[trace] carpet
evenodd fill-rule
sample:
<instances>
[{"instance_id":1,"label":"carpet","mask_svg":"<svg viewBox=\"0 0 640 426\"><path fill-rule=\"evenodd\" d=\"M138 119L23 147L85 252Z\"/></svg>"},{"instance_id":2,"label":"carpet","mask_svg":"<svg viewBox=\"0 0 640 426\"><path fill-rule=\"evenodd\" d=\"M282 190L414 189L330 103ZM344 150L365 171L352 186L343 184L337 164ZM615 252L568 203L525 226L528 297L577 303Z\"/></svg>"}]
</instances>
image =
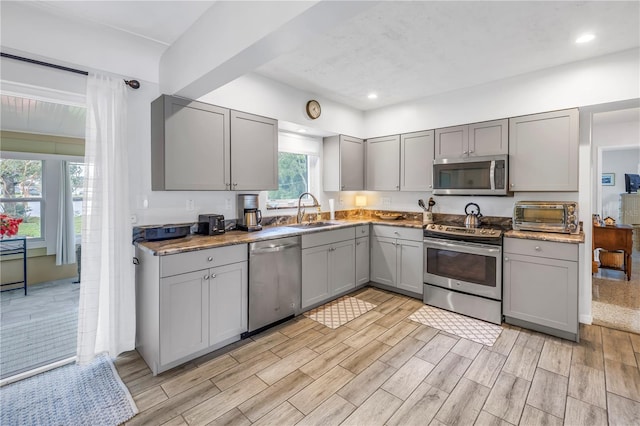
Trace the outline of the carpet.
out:
<instances>
[{"instance_id":1,"label":"carpet","mask_svg":"<svg viewBox=\"0 0 640 426\"><path fill-rule=\"evenodd\" d=\"M0 399L2 403L0 409L0 425L92 425L101 426L118 425L133 417L138 411L128 390L119 377L112 362L106 355L102 353L91 364L81 366L74 364L64 366L0 388Z\"/></svg>"},{"instance_id":2,"label":"carpet","mask_svg":"<svg viewBox=\"0 0 640 426\"><path fill-rule=\"evenodd\" d=\"M305 313L304 315L330 328L335 329L344 324L354 319L375 308L377 305L372 304L354 297L344 296L335 300Z\"/></svg>"},{"instance_id":3,"label":"carpet","mask_svg":"<svg viewBox=\"0 0 640 426\"><path fill-rule=\"evenodd\" d=\"M48 315L42 318L28 320L17 323L11 323L0 327L0 377L4 378L67 358L75 356L77 347L77 332L78 310L74 309L61 313Z\"/></svg>"},{"instance_id":4,"label":"carpet","mask_svg":"<svg viewBox=\"0 0 640 426\"><path fill-rule=\"evenodd\" d=\"M488 346L493 346L496 340L502 332L502 327L483 321L430 306L425 305L412 314L408 319L458 336Z\"/></svg>"}]
</instances>

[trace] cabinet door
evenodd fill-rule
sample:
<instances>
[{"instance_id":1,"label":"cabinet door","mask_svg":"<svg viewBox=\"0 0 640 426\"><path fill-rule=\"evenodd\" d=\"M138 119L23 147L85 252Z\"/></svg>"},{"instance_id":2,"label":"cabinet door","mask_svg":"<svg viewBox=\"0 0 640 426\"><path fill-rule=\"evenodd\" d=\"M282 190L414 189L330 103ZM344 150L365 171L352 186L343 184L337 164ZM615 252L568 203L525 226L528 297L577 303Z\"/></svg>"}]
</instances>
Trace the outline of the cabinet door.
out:
<instances>
[{"instance_id":1,"label":"cabinet door","mask_svg":"<svg viewBox=\"0 0 640 426\"><path fill-rule=\"evenodd\" d=\"M314 304L328 299L331 294L331 288L329 278L329 248L331 247L326 245L302 250L302 308L304 309Z\"/></svg>"},{"instance_id":2,"label":"cabinet door","mask_svg":"<svg viewBox=\"0 0 640 426\"><path fill-rule=\"evenodd\" d=\"M434 131L426 131L401 135L401 150L400 183L402 191L427 191L432 189L432 175L434 152Z\"/></svg>"},{"instance_id":3,"label":"cabinet door","mask_svg":"<svg viewBox=\"0 0 640 426\"><path fill-rule=\"evenodd\" d=\"M248 280L247 262L240 262L211 269L209 284L209 346L215 345L219 342L238 336L247 330Z\"/></svg>"},{"instance_id":4,"label":"cabinet door","mask_svg":"<svg viewBox=\"0 0 640 426\"><path fill-rule=\"evenodd\" d=\"M340 135L340 190L347 191L360 190L364 190L364 140Z\"/></svg>"},{"instance_id":5,"label":"cabinet door","mask_svg":"<svg viewBox=\"0 0 640 426\"><path fill-rule=\"evenodd\" d=\"M355 240L350 240L339 243L332 244L330 251L331 254L328 272L330 276L331 292L332 296L355 288L355 265L356 261L355 254Z\"/></svg>"},{"instance_id":6,"label":"cabinet door","mask_svg":"<svg viewBox=\"0 0 640 426\"><path fill-rule=\"evenodd\" d=\"M399 135L369 139L366 142L366 190L391 191L395 191L400 189L399 181L400 149L400 140Z\"/></svg>"},{"instance_id":7,"label":"cabinet door","mask_svg":"<svg viewBox=\"0 0 640 426\"><path fill-rule=\"evenodd\" d=\"M578 294L577 262L508 253L504 253L505 258L503 264L503 315L556 329L574 333L578 333L578 316L577 312Z\"/></svg>"},{"instance_id":8,"label":"cabinet door","mask_svg":"<svg viewBox=\"0 0 640 426\"><path fill-rule=\"evenodd\" d=\"M397 287L402 289L421 294L423 293L423 243L419 242L403 240L397 240L397 254L398 258L397 263L398 267L397 276Z\"/></svg>"},{"instance_id":9,"label":"cabinet door","mask_svg":"<svg viewBox=\"0 0 640 426\"><path fill-rule=\"evenodd\" d=\"M513 118L509 120L509 150L510 158L509 171L510 189L514 191L578 191L578 109L566 110Z\"/></svg>"},{"instance_id":10,"label":"cabinet door","mask_svg":"<svg viewBox=\"0 0 640 426\"><path fill-rule=\"evenodd\" d=\"M436 159L445 158L453 158L466 157L468 154L468 125L437 129L435 131L435 149L434 153Z\"/></svg>"},{"instance_id":11,"label":"cabinet door","mask_svg":"<svg viewBox=\"0 0 640 426\"><path fill-rule=\"evenodd\" d=\"M370 255L369 246L369 236L365 237L361 237L356 239L356 257L355 261L356 271L356 286L361 286L367 284L369 281Z\"/></svg>"},{"instance_id":12,"label":"cabinet door","mask_svg":"<svg viewBox=\"0 0 640 426\"><path fill-rule=\"evenodd\" d=\"M209 291L208 270L193 272L160 279L160 364L166 364L197 352L209 346L209 322L208 309Z\"/></svg>"},{"instance_id":13,"label":"cabinet door","mask_svg":"<svg viewBox=\"0 0 640 426\"><path fill-rule=\"evenodd\" d=\"M230 182L230 171L229 167L230 147L229 110L200 102L168 96L164 96L152 102L152 128L151 137L152 167L152 190L222 190L229 188L225 185Z\"/></svg>"},{"instance_id":14,"label":"cabinet door","mask_svg":"<svg viewBox=\"0 0 640 426\"><path fill-rule=\"evenodd\" d=\"M370 280L382 284L392 286L396 286L396 267L397 263L396 246L396 240L391 238L383 237L371 237L371 255Z\"/></svg>"},{"instance_id":15,"label":"cabinet door","mask_svg":"<svg viewBox=\"0 0 640 426\"><path fill-rule=\"evenodd\" d=\"M469 136L468 149L469 156L476 156L491 155L508 154L508 119L502 119L493 121L470 124L468 138Z\"/></svg>"},{"instance_id":16,"label":"cabinet door","mask_svg":"<svg viewBox=\"0 0 640 426\"><path fill-rule=\"evenodd\" d=\"M231 110L231 162L232 190L278 190L278 131L277 120Z\"/></svg>"}]
</instances>

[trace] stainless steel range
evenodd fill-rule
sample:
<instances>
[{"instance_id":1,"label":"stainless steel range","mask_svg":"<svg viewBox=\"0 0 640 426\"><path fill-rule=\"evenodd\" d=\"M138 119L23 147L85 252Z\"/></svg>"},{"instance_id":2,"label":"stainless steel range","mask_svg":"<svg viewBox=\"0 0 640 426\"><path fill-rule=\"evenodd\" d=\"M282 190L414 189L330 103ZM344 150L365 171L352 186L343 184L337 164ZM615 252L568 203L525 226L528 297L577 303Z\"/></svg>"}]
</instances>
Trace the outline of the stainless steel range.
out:
<instances>
[{"instance_id":1,"label":"stainless steel range","mask_svg":"<svg viewBox=\"0 0 640 426\"><path fill-rule=\"evenodd\" d=\"M502 298L502 242L503 229L497 226L483 226L471 228L453 224L430 224L424 228L424 303L430 305L494 323L500 324L502 316L501 302Z\"/></svg>"}]
</instances>

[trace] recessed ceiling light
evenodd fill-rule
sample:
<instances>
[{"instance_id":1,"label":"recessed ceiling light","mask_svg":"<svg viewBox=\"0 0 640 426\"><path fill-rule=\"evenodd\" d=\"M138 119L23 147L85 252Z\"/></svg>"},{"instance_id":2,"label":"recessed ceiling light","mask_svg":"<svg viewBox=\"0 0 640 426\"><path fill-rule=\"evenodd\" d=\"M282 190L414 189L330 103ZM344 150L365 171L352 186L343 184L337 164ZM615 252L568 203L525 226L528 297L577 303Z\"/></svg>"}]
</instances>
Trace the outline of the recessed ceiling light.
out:
<instances>
[{"instance_id":1,"label":"recessed ceiling light","mask_svg":"<svg viewBox=\"0 0 640 426\"><path fill-rule=\"evenodd\" d=\"M367 95L368 99L377 99L378 95L375 93L371 93Z\"/></svg>"},{"instance_id":2,"label":"recessed ceiling light","mask_svg":"<svg viewBox=\"0 0 640 426\"><path fill-rule=\"evenodd\" d=\"M305 129L301 128L297 130L299 131L298 132L302 133L306 133L308 131Z\"/></svg>"},{"instance_id":3,"label":"recessed ceiling light","mask_svg":"<svg viewBox=\"0 0 640 426\"><path fill-rule=\"evenodd\" d=\"M575 41L577 44L585 43L589 42L595 39L595 35L590 33L585 33L577 38Z\"/></svg>"}]
</instances>

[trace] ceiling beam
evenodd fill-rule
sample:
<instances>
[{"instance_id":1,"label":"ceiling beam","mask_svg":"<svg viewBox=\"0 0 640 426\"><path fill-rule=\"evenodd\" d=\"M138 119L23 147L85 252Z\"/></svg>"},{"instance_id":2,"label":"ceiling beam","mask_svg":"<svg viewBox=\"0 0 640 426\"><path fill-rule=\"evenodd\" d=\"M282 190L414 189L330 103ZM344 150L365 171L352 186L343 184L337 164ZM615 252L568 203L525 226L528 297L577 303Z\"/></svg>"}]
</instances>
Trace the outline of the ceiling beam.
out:
<instances>
[{"instance_id":1,"label":"ceiling beam","mask_svg":"<svg viewBox=\"0 0 640 426\"><path fill-rule=\"evenodd\" d=\"M162 55L160 62L160 87L162 92L196 99L255 69L273 59L296 48L303 43L371 7L378 3L365 1L267 2L217 2L184 34Z\"/></svg>"}]
</instances>

